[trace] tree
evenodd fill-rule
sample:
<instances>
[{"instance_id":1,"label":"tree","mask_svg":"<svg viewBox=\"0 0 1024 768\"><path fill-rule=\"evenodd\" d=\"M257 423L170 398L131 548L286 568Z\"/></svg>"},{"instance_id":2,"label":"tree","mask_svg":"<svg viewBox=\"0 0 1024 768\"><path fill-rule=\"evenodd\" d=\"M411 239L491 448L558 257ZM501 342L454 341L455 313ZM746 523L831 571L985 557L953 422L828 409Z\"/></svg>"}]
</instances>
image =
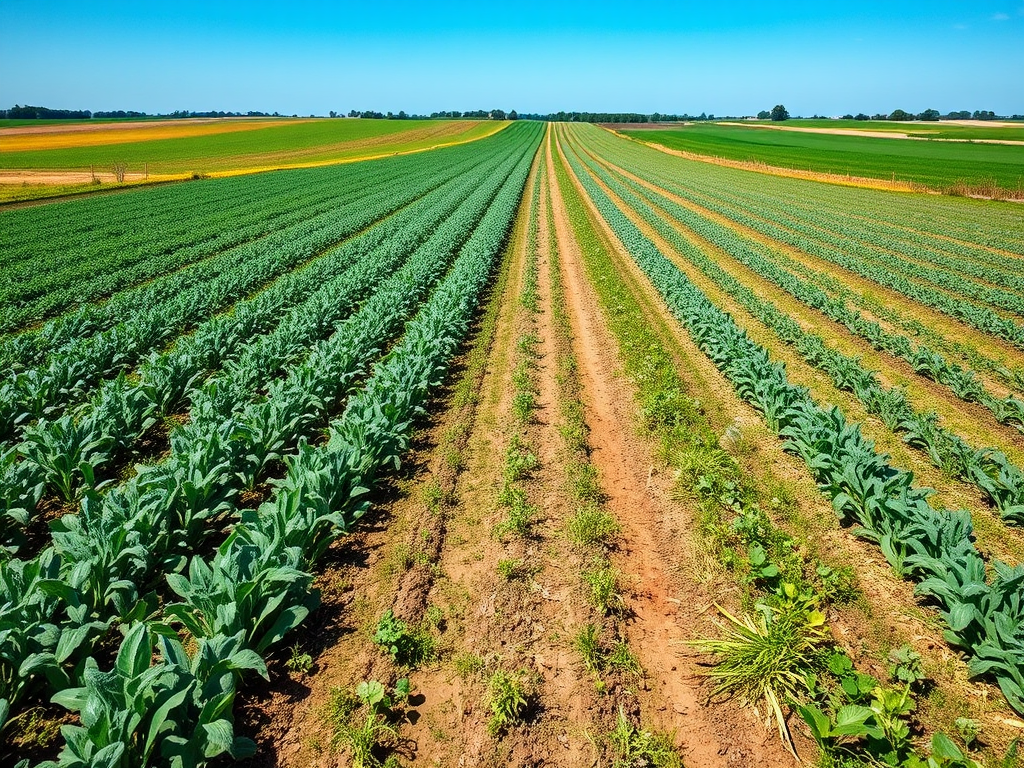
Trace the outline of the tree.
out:
<instances>
[{"instance_id":1,"label":"tree","mask_svg":"<svg viewBox=\"0 0 1024 768\"><path fill-rule=\"evenodd\" d=\"M514 120L518 120L518 113L513 109L508 113L507 118L507 119L511 121Z\"/></svg>"},{"instance_id":2,"label":"tree","mask_svg":"<svg viewBox=\"0 0 1024 768\"><path fill-rule=\"evenodd\" d=\"M888 117L889 120L896 121L911 121L915 119L914 115L901 109L895 109Z\"/></svg>"},{"instance_id":3,"label":"tree","mask_svg":"<svg viewBox=\"0 0 1024 768\"><path fill-rule=\"evenodd\" d=\"M768 110L763 110L757 113L757 118L760 120L767 120L771 119L771 114Z\"/></svg>"},{"instance_id":4,"label":"tree","mask_svg":"<svg viewBox=\"0 0 1024 768\"><path fill-rule=\"evenodd\" d=\"M858 113L854 118L854 120L862 121L866 121L872 119L866 114L862 113Z\"/></svg>"},{"instance_id":5,"label":"tree","mask_svg":"<svg viewBox=\"0 0 1024 768\"><path fill-rule=\"evenodd\" d=\"M923 121L938 121L940 117L938 110L932 109L927 109L921 113L917 115L917 119Z\"/></svg>"},{"instance_id":6,"label":"tree","mask_svg":"<svg viewBox=\"0 0 1024 768\"><path fill-rule=\"evenodd\" d=\"M778 103L771 111L770 116L771 121L784 121L790 118L790 114L784 106Z\"/></svg>"}]
</instances>

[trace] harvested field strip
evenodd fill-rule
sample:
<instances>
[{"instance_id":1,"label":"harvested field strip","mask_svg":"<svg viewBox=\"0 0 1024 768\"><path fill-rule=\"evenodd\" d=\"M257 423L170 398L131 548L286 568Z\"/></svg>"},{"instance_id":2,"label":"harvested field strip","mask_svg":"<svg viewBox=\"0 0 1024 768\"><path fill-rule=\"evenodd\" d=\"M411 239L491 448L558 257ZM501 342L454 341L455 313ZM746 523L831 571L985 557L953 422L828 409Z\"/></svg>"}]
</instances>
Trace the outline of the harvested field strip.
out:
<instances>
[{"instance_id":1,"label":"harvested field strip","mask_svg":"<svg viewBox=\"0 0 1024 768\"><path fill-rule=\"evenodd\" d=\"M283 119L277 120L228 118L221 120L208 119L150 122L105 123L68 126L53 125L45 132L34 130L31 125L20 129L6 129L0 144L0 154L30 151L63 149L158 140L196 137L283 127L310 121L301 119Z\"/></svg>"}]
</instances>

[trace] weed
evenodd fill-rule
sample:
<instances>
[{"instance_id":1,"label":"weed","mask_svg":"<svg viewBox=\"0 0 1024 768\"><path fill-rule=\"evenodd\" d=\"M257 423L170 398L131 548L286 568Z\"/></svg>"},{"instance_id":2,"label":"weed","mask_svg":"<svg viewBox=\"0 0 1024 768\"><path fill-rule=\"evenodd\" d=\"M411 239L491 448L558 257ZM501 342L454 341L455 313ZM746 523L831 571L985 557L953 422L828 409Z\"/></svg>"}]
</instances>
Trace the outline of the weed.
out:
<instances>
[{"instance_id":1,"label":"weed","mask_svg":"<svg viewBox=\"0 0 1024 768\"><path fill-rule=\"evenodd\" d=\"M618 592L618 572L606 565L602 565L596 569L584 571L582 577L585 583L589 585L590 591L589 597L591 602L600 613L605 614L621 606L621 597Z\"/></svg>"},{"instance_id":2,"label":"weed","mask_svg":"<svg viewBox=\"0 0 1024 768\"><path fill-rule=\"evenodd\" d=\"M612 768L640 768L647 765L653 768L683 768L682 760L674 748L671 739L663 734L658 734L635 727L631 724L620 706L615 729L608 734L607 738L615 757Z\"/></svg>"},{"instance_id":3,"label":"weed","mask_svg":"<svg viewBox=\"0 0 1024 768\"><path fill-rule=\"evenodd\" d=\"M474 654L466 652L456 655L452 661L454 669L461 678L465 679L482 671L485 665L482 658Z\"/></svg>"},{"instance_id":4,"label":"weed","mask_svg":"<svg viewBox=\"0 0 1024 768\"><path fill-rule=\"evenodd\" d=\"M501 577L508 581L526 577L530 570L525 566L525 562L521 559L503 559L498 561L498 572Z\"/></svg>"},{"instance_id":5,"label":"weed","mask_svg":"<svg viewBox=\"0 0 1024 768\"><path fill-rule=\"evenodd\" d=\"M629 648L625 641L620 641L615 644L607 657L607 662L610 667L624 673L639 677L643 676L643 670L639 661Z\"/></svg>"},{"instance_id":6,"label":"weed","mask_svg":"<svg viewBox=\"0 0 1024 768\"><path fill-rule=\"evenodd\" d=\"M285 667L291 672L295 674L305 675L311 670L313 663L311 655L307 653L301 652L299 644L297 643L291 647L291 656L285 663Z\"/></svg>"},{"instance_id":7,"label":"weed","mask_svg":"<svg viewBox=\"0 0 1024 768\"><path fill-rule=\"evenodd\" d=\"M355 697L343 689L334 689L325 711L325 717L332 732L331 746L335 749L346 747L351 755L351 763L354 768L386 768L397 765L397 760L392 753L383 761L377 756L383 752L392 751L400 745L398 726L406 717L401 707L408 701L409 689L408 679L402 679L396 684L392 697L387 694L383 685L375 680L361 682L357 688Z\"/></svg>"},{"instance_id":8,"label":"weed","mask_svg":"<svg viewBox=\"0 0 1024 768\"><path fill-rule=\"evenodd\" d=\"M576 545L582 548L608 543L620 530L618 523L610 514L595 505L583 505L567 523L566 530L569 539Z\"/></svg>"},{"instance_id":9,"label":"weed","mask_svg":"<svg viewBox=\"0 0 1024 768\"><path fill-rule=\"evenodd\" d=\"M396 664L414 667L434 656L435 642L424 625L411 630L407 623L396 618L390 608L378 621L373 639L376 644L382 647L389 653Z\"/></svg>"},{"instance_id":10,"label":"weed","mask_svg":"<svg viewBox=\"0 0 1024 768\"><path fill-rule=\"evenodd\" d=\"M488 732L493 736L497 736L513 725L523 722L529 706L528 674L523 670L509 672L499 669L492 674L488 684L488 703L492 714L488 722Z\"/></svg>"},{"instance_id":11,"label":"weed","mask_svg":"<svg viewBox=\"0 0 1024 768\"><path fill-rule=\"evenodd\" d=\"M829 637L824 615L815 608L811 598L803 598L791 584L785 584L784 593L790 602L774 609L760 602L757 607L757 616L735 617L723 609L718 608L729 624L722 626L725 635L724 639L698 640L694 645L719 657L709 674L716 682L715 694L737 695L756 707L760 702L767 706L768 717L776 720L780 735L789 748L794 749L782 710L782 704L788 700L797 700L808 693L808 678L822 663L822 654Z\"/></svg>"},{"instance_id":12,"label":"weed","mask_svg":"<svg viewBox=\"0 0 1024 768\"><path fill-rule=\"evenodd\" d=\"M506 518L495 527L495 534L500 538L510 533L524 538L528 536L534 520L538 512L537 508L527 502L525 491L515 486L506 486L499 500L508 510Z\"/></svg>"},{"instance_id":13,"label":"weed","mask_svg":"<svg viewBox=\"0 0 1024 768\"><path fill-rule=\"evenodd\" d=\"M587 670L591 672L600 672L604 666L604 654L600 644L600 628L596 625L591 623L584 626L575 636L573 642L573 647L580 655Z\"/></svg>"}]
</instances>

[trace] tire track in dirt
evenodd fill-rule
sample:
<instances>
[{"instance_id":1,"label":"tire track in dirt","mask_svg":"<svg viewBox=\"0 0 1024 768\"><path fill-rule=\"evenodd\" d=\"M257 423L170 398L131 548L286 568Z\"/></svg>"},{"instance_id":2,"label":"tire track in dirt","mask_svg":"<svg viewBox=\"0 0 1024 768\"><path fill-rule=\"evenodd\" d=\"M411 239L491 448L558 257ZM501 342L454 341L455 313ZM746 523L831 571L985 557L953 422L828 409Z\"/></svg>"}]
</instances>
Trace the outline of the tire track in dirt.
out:
<instances>
[{"instance_id":1,"label":"tire track in dirt","mask_svg":"<svg viewBox=\"0 0 1024 768\"><path fill-rule=\"evenodd\" d=\"M686 552L668 520L680 515L669 500L670 487L665 477L654 477L655 462L628 426L633 418L632 397L616 374L615 343L603 322L568 221L557 183L551 184L563 277L573 326L595 463L600 469L608 507L622 527L620 552L612 561L633 583L629 604L633 614L628 624L630 646L658 688L653 692L658 712L647 714L653 722L675 731L688 766L757 765L791 765L794 761L774 736L734 701L724 706L707 706L705 682L699 678L698 655L681 645L692 637L700 615L711 605L712 596L683 578ZM549 148L548 177L554 179L554 161ZM685 517L692 523L692 510Z\"/></svg>"}]
</instances>

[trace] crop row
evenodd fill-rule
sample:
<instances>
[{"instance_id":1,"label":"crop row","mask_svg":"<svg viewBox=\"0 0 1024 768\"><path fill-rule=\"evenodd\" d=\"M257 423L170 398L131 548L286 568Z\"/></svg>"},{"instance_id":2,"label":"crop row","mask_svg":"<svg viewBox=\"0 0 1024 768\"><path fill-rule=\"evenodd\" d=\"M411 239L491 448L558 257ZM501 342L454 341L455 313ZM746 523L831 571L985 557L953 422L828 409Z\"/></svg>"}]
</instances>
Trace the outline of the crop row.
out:
<instances>
[{"instance_id":1,"label":"crop row","mask_svg":"<svg viewBox=\"0 0 1024 768\"><path fill-rule=\"evenodd\" d=\"M792 346L808 364L826 373L838 389L854 394L870 413L878 415L890 430L901 435L908 444L924 453L937 466L978 487L999 512L1004 521L1024 525L1024 474L997 448L974 448L959 436L940 426L936 414L916 411L908 401L904 390L884 387L874 373L863 368L860 361L831 348L820 335L804 329L777 306L756 294L682 236L637 195L605 171L583 157L583 162L683 256L735 299L759 321L769 328L785 343ZM692 214L682 209L689 228L732 256L744 247L742 241L729 229L706 220L691 221Z\"/></svg>"},{"instance_id":2,"label":"crop row","mask_svg":"<svg viewBox=\"0 0 1024 768\"><path fill-rule=\"evenodd\" d=\"M64 404L82 401L99 381L132 367L145 353L195 326L201 319L236 302L283 273L317 257L327 249L398 210L464 168L460 165L454 168L428 169L415 178L399 177L372 189L355 203L174 274L160 283L116 297L95 312L125 318L109 329L94 333L81 329L79 340L66 345L44 366L23 371L0 385L0 443L14 439L21 426L34 419L50 415ZM474 165L481 160L478 155L467 162ZM214 262L218 262L216 270L204 269Z\"/></svg>"},{"instance_id":3,"label":"crop row","mask_svg":"<svg viewBox=\"0 0 1024 768\"><path fill-rule=\"evenodd\" d=\"M748 207L759 211L759 216L746 215L742 220L743 224L764 235L847 270L988 333L1004 339L1024 349L1024 326L987 307L977 305L952 296L945 292L913 281L905 275L927 278L930 272L927 268L898 264L895 259L887 258L882 263L853 255L865 252L865 245L819 231L804 221L788 215L783 209L766 204L763 194L759 202ZM656 167L655 159L647 155L636 166ZM1015 307L1021 299L1018 295L1002 292ZM631 157L636 158L636 148L627 146ZM717 213L718 205L711 203L706 206ZM620 149L617 155L622 155L624 150Z\"/></svg>"},{"instance_id":4,"label":"crop row","mask_svg":"<svg viewBox=\"0 0 1024 768\"><path fill-rule=\"evenodd\" d=\"M172 458L160 466L144 469L134 480L102 497L87 491L80 515L64 517L54 528L54 545L34 561L14 561L6 572L33 575L31 588L21 588L20 612L6 612L2 648L9 653L21 639L22 662L5 655L3 667L19 671L11 695L21 694L25 685L46 678L52 690L65 691L77 680L89 686L90 679L81 676L83 656L111 622L130 623L151 613L156 594L141 591L163 572L169 573L168 586L192 608L168 606L164 615L170 621L204 621L214 637L194 632L227 657L245 651L250 659L306 614L309 575L294 576L296 557L326 543L364 508L357 485L348 485L339 465L325 472L324 458L340 458L331 448L313 449L301 439L316 432L316 422L335 408L360 373L437 279L460 244L470 235L453 269L407 330L405 339L378 368L363 394L352 399L341 423L358 428L374 418L389 425L397 437L357 446L359 454L347 471L362 475L398 456L386 452L400 447L410 424L393 401L423 395L409 388L392 391L374 384L401 359L428 311L458 300L449 295L453 277L479 261L481 241L497 250L505 234L500 224L521 191L533 135L519 131L519 152L501 165L380 289L366 304L283 380L270 385L266 399L244 406L240 413L230 406L216 427L208 418L205 428L180 430L172 439ZM230 515L238 490L251 483L272 456L284 458L289 468L272 501L256 513L246 512L209 564L196 555L189 568L189 578L173 576ZM55 598L41 582L63 584ZM201 580L204 586L196 592L185 586ZM434 318L431 331L448 333ZM173 649L163 648L165 664L173 656ZM49 648L32 649L45 638ZM268 612L281 614L265 624ZM99 730L88 737L107 739ZM72 693L57 697L67 704ZM37 628L48 627L43 639ZM49 568L49 579L38 575Z\"/></svg>"},{"instance_id":5,"label":"crop row","mask_svg":"<svg viewBox=\"0 0 1024 768\"><path fill-rule=\"evenodd\" d=\"M877 543L894 570L918 580L918 591L934 598L947 627L945 638L966 651L972 672L994 677L1013 709L1024 713L1024 638L1019 633L1024 621L1024 567L994 563L995 576L988 580L984 559L971 542L971 521L966 511L935 510L925 501L929 491L914 487L911 474L892 467L836 408L824 409L815 404L805 388L788 383L784 365L772 361L767 351L748 338L727 313L717 307L628 220L570 152L569 162L597 209L696 343L732 383L738 395L760 409L770 427L784 438L786 450L801 456L843 522L858 524L857 534Z\"/></svg>"},{"instance_id":6,"label":"crop row","mask_svg":"<svg viewBox=\"0 0 1024 768\"><path fill-rule=\"evenodd\" d=\"M82 714L82 725L64 728L67 744L56 766L78 765L79 754L94 762L104 751L119 764L144 765L155 760L181 766L198 766L225 752L238 758L252 752L252 743L234 736L230 712L237 684L247 670L267 675L263 655L304 620L316 603L309 572L331 541L349 530L367 510L365 495L385 468L398 465L413 423L467 331L480 295L506 237L540 133L534 125L518 133L526 151L516 156L515 166L448 272L406 331L403 340L377 365L363 390L352 397L342 416L330 424L327 443L316 449L302 442L273 501L243 513L242 519L211 558L193 557L185 574L168 574L168 587L179 599L165 607L162 622L130 624L112 670L103 671L91 660L79 686L64 689L54 700ZM195 640L191 654L178 641L175 626L186 628Z\"/></svg>"},{"instance_id":7,"label":"crop row","mask_svg":"<svg viewBox=\"0 0 1024 768\"><path fill-rule=\"evenodd\" d=\"M498 155L450 182L296 272L289 273L254 298L236 305L231 313L213 317L163 355L152 353L131 382L122 376L104 383L77 417L67 413L53 420L44 419L25 430L24 441L8 453L6 470L0 477L0 499L7 509L0 509L0 540L10 548L17 547L20 532L45 489L71 501L86 478L93 480L100 466L109 475L111 460L123 460L157 418L172 414L186 398L193 402L191 421L196 422L196 398L206 403L244 402L255 390L309 349L307 345L330 332L368 291L376 286L400 264L402 258L424 239L503 159ZM201 386L204 373L226 365L226 372Z\"/></svg>"},{"instance_id":8,"label":"crop row","mask_svg":"<svg viewBox=\"0 0 1024 768\"><path fill-rule=\"evenodd\" d=\"M959 398L969 402L978 402L993 412L999 422L1024 429L1024 400L1013 396L998 398L989 393L973 371L948 362L937 352L922 344L915 345L904 335L886 330L877 322L864 318L862 314L847 304L850 292L834 280L827 280L828 292L780 267L777 262L785 261L790 269L797 269L801 266L763 246L752 239L745 239L742 247L730 253L739 261L809 306L813 307L868 341L877 350L883 350L908 362L919 374L948 387ZM673 217L689 226L696 221L700 227L710 225L709 220L658 193L653 193L627 178L624 182L640 194L656 201L659 206L671 212ZM746 226L756 221L747 211L730 208L708 208ZM658 179L662 188L691 199L698 199L701 205L712 206L714 202L698 197L678 184ZM655 175L650 168L633 167L648 179Z\"/></svg>"}]
</instances>

